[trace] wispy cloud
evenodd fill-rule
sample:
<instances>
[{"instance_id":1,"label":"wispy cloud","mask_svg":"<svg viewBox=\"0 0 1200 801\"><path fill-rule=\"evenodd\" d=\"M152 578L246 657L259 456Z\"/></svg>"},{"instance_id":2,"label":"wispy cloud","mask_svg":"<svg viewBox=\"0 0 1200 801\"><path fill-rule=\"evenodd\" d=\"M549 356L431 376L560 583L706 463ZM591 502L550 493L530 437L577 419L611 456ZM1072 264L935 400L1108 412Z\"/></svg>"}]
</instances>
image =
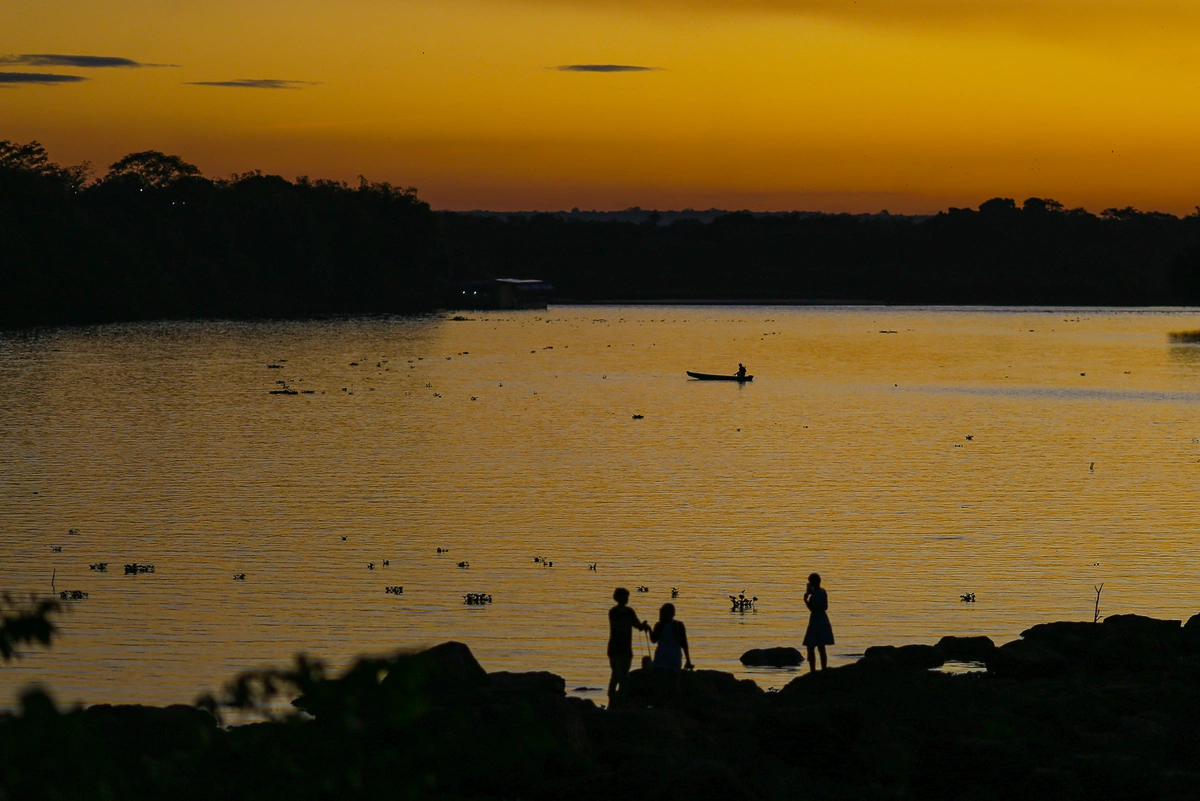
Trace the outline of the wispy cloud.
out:
<instances>
[{"instance_id":1,"label":"wispy cloud","mask_svg":"<svg viewBox=\"0 0 1200 801\"><path fill-rule=\"evenodd\" d=\"M284 90L301 88L307 86L317 85L319 82L275 79L236 79L238 80L214 81L201 81L185 82L189 85L236 88L265 89Z\"/></svg>"},{"instance_id":2,"label":"wispy cloud","mask_svg":"<svg viewBox=\"0 0 1200 801\"><path fill-rule=\"evenodd\" d=\"M663 68L643 66L612 64L576 64L556 66L557 71L577 72L602 73L634 72L661 71Z\"/></svg>"},{"instance_id":3,"label":"wispy cloud","mask_svg":"<svg viewBox=\"0 0 1200 801\"><path fill-rule=\"evenodd\" d=\"M180 65L168 64L144 63L123 57L61 54L18 54L14 55L0 56L0 64L42 67L105 68L130 68L175 67Z\"/></svg>"},{"instance_id":4,"label":"wispy cloud","mask_svg":"<svg viewBox=\"0 0 1200 801\"><path fill-rule=\"evenodd\" d=\"M41 73L7 72L0 72L0 84L54 84L75 83L88 80L82 76Z\"/></svg>"}]
</instances>

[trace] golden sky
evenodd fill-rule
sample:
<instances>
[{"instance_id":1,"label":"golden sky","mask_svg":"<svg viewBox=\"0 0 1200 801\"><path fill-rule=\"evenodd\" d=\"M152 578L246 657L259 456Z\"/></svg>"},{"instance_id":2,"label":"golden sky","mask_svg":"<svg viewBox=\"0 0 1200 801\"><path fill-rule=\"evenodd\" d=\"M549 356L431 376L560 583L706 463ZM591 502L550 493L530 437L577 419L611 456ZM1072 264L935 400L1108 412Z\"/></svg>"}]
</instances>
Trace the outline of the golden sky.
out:
<instances>
[{"instance_id":1,"label":"golden sky","mask_svg":"<svg viewBox=\"0 0 1200 801\"><path fill-rule=\"evenodd\" d=\"M952 205L973 206L992 196L1049 197L1096 211L1114 205L1187 213L1200 201L1200 3L1162 0L321 0L3 0L0 17L0 138L42 141L59 162L109 164L127 152L152 148L182 155L212 177L256 168L290 177L368 178L415 186L435 208L529 209L658 207L930 212ZM162 66L84 66L77 60L23 58L30 55L103 56ZM70 75L87 80L36 84L10 73ZM597 72L558 69L570 65L620 65L653 69Z\"/></svg>"}]
</instances>

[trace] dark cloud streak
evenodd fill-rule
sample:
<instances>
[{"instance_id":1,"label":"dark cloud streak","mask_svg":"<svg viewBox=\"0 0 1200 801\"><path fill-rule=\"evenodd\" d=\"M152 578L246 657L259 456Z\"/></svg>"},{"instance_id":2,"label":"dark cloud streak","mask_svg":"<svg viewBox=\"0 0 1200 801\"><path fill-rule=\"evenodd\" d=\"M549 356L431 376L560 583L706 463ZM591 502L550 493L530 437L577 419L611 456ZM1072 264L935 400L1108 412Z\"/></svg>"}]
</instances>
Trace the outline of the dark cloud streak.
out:
<instances>
[{"instance_id":1,"label":"dark cloud streak","mask_svg":"<svg viewBox=\"0 0 1200 801\"><path fill-rule=\"evenodd\" d=\"M555 68L557 71L578 72L601 73L636 72L657 71L661 71L663 68L632 65L606 64L577 64L573 65L562 65Z\"/></svg>"},{"instance_id":2,"label":"dark cloud streak","mask_svg":"<svg viewBox=\"0 0 1200 801\"><path fill-rule=\"evenodd\" d=\"M0 64L42 67L108 68L132 68L175 67L179 65L143 63L123 57L62 54L17 54L15 55L0 56Z\"/></svg>"},{"instance_id":3,"label":"dark cloud streak","mask_svg":"<svg viewBox=\"0 0 1200 801\"><path fill-rule=\"evenodd\" d=\"M233 88L267 89L278 90L288 90L297 89L307 86L317 85L318 82L275 79L236 79L238 80L215 81L198 81L186 82L187 85Z\"/></svg>"},{"instance_id":4,"label":"dark cloud streak","mask_svg":"<svg viewBox=\"0 0 1200 801\"><path fill-rule=\"evenodd\" d=\"M89 80L81 76L41 73L5 72L0 72L0 85L9 84L35 84L48 85L68 83L76 83Z\"/></svg>"}]
</instances>

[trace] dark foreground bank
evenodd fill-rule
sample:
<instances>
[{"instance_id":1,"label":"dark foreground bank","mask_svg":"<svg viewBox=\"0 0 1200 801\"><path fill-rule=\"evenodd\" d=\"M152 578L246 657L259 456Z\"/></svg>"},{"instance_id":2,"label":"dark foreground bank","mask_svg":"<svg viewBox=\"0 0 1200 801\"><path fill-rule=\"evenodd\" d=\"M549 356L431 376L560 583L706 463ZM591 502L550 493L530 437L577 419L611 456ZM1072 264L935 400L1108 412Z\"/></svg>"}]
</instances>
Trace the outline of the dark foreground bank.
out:
<instances>
[{"instance_id":1,"label":"dark foreground bank","mask_svg":"<svg viewBox=\"0 0 1200 801\"><path fill-rule=\"evenodd\" d=\"M1040 198L987 200L976 209L953 209L931 216L723 212L660 214L635 210L617 216L574 213L506 215L435 212L410 189L361 179L355 184L301 177L293 181L255 171L214 180L178 156L152 151L131 153L95 176L87 165L62 168L38 143L0 143L0 329L160 319L313 317L326 315L418 313L463 299L449 291L456 282L503 277L539 278L552 283L561 299L579 302L688 300L770 301L790 300L946 304L1173 306L1200 304L1200 217L1112 208L1097 215Z\"/></svg>"},{"instance_id":2,"label":"dark foreground bank","mask_svg":"<svg viewBox=\"0 0 1200 801\"><path fill-rule=\"evenodd\" d=\"M303 660L290 672L246 674L213 709L260 704L272 690L301 695L296 704L310 714L226 729L206 709L191 707L98 706L63 713L39 692L25 695L21 713L0 717L0 798L559 799L563 798L816 799L1200 798L1200 615L1181 623L1128 615L1110 617L1101 624L1055 623L1036 626L1000 649L984 638L945 638L939 645L871 649L857 664L797 678L779 692L763 693L753 682L712 670L683 674L677 691L654 674L634 671L628 703L612 710L566 695L562 678L550 673L486 673L463 644L447 643L422 653L362 662L335 680ZM983 660L987 672L955 675L929 671L948 658Z\"/></svg>"}]
</instances>

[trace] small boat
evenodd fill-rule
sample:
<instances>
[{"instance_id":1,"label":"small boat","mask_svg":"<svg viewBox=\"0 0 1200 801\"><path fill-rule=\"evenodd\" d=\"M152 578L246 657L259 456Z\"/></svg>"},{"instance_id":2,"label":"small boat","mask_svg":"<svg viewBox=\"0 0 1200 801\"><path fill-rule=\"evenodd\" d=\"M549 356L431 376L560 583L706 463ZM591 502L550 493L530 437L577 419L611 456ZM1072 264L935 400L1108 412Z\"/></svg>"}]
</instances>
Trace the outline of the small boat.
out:
<instances>
[{"instance_id":1,"label":"small boat","mask_svg":"<svg viewBox=\"0 0 1200 801\"><path fill-rule=\"evenodd\" d=\"M752 381L754 376L748 374L744 376L740 377L736 374L732 375L710 374L702 373L691 371L687 371L687 375L695 379L713 381L734 381L742 383Z\"/></svg>"}]
</instances>

